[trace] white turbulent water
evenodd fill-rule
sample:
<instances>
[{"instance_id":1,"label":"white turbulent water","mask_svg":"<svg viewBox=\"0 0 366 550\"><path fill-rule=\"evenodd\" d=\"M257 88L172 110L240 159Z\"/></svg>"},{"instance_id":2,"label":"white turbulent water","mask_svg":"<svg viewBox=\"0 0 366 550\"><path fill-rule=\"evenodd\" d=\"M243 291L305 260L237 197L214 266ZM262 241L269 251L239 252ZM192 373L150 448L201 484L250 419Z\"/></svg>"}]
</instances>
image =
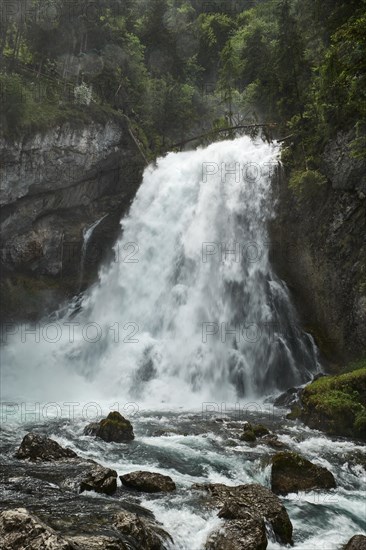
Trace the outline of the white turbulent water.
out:
<instances>
[{"instance_id":1,"label":"white turbulent water","mask_svg":"<svg viewBox=\"0 0 366 550\"><path fill-rule=\"evenodd\" d=\"M100 283L83 298L79 312L69 310L66 316L57 319L57 326L41 325L39 342L22 327L4 349L6 394L31 399L51 400L67 398L92 399L114 396L151 403L194 404L210 399L234 400L235 396L256 396L305 382L318 367L314 345L310 337L301 332L285 286L272 272L269 262L266 224L273 211L270 194L270 173L277 161L278 147L245 137L214 144L204 149L168 155L147 169L129 214L123 221L123 238L115 245L116 261L100 273ZM206 331L217 333L203 338ZM234 332L226 335L223 326ZM71 329L69 322L78 323ZM241 172L232 173L235 167Z\"/></svg>"},{"instance_id":2,"label":"white turbulent water","mask_svg":"<svg viewBox=\"0 0 366 550\"><path fill-rule=\"evenodd\" d=\"M273 274L269 262L266 224L273 212L269 172L277 157L277 146L242 138L214 144L198 151L167 155L147 170L128 217L123 220L123 238L115 245L116 261L100 273L100 283L53 318L53 330L47 319L41 325L39 342L21 326L3 348L3 398L28 402L23 406L5 404L6 421L15 420L14 414L21 414L20 425L6 427L0 435L8 446L5 459L12 465L15 447L26 432L33 430L32 411L41 410L39 430L82 455L116 469L120 474L143 469L170 475L178 485L175 495L145 496L143 502L174 537L174 550L202 550L208 533L222 523L215 513L203 508L190 488L193 482L219 482L231 485L254 482L269 486L268 446L237 442L237 447L226 444L230 434L220 422L208 424L203 414L186 412L204 401L221 417L245 394L245 400L256 398L245 410L256 411L252 420L267 422L259 416L267 407L258 397L308 380L319 367L312 339L301 331L285 285ZM364 469L353 457L364 449L351 442L333 441L322 435L279 418L272 422L281 440L308 458L331 469L337 478L338 489L325 493L289 495L283 499L294 524L295 550L336 550L354 534L365 530ZM103 404L103 414L118 408L132 420L137 440L127 445L109 444L82 435L85 424ZM35 402L60 401L65 412L70 410L65 401L80 404L73 422L49 419L59 411L56 402L37 409ZM219 333L202 339L202 323L223 324L241 331L222 340ZM246 177L231 174L222 179L223 170L232 168L238 162ZM220 255L219 243L231 251L237 242L241 253ZM159 427L172 432L167 437L153 434ZM204 250L213 253L203 261L202 244L214 243ZM99 400L99 406L82 409L83 403ZM281 547L271 539L267 548L276 550ZM70 338L70 323L74 322L74 338ZM216 173L203 177L205 170ZM91 494L79 498L93 499Z\"/></svg>"}]
</instances>

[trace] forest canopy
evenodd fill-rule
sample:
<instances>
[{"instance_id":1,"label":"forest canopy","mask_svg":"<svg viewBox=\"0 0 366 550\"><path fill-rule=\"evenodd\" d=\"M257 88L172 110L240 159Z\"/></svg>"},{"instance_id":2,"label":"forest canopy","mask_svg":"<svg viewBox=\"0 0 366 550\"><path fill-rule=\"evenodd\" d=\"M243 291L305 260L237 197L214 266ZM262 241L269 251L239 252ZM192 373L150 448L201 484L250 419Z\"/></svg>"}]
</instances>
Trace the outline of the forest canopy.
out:
<instances>
[{"instance_id":1,"label":"forest canopy","mask_svg":"<svg viewBox=\"0 0 366 550\"><path fill-rule=\"evenodd\" d=\"M365 0L46 0L5 0L1 5L0 38L0 83L3 108L1 118L3 132L11 134L23 129L47 125L70 116L84 118L111 113L127 116L147 150L156 153L166 150L169 146L204 130L256 122L275 124L278 136L295 135L292 161L310 170L318 167L321 148L340 130L356 129L352 154L361 157L365 155L366 96L366 17Z\"/></svg>"}]
</instances>

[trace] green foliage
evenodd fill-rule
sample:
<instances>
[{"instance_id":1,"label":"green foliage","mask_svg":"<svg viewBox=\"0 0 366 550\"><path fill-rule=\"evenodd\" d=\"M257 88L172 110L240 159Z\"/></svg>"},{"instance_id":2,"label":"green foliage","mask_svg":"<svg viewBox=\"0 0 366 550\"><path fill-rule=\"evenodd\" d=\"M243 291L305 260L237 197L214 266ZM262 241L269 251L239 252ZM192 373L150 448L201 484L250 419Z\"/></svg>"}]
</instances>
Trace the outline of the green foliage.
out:
<instances>
[{"instance_id":1,"label":"green foliage","mask_svg":"<svg viewBox=\"0 0 366 550\"><path fill-rule=\"evenodd\" d=\"M296 170L292 171L291 176L289 182L289 187L297 193L303 193L304 189L308 189L311 185L312 189L316 186L324 185L327 181L324 175L323 175L318 170Z\"/></svg>"},{"instance_id":2,"label":"green foliage","mask_svg":"<svg viewBox=\"0 0 366 550\"><path fill-rule=\"evenodd\" d=\"M279 138L290 133L294 136L287 158L294 171L291 184L297 189L323 182L319 169L321 154L325 144L340 129L350 129L356 125L356 136L351 146L352 156L366 159L366 20L364 0L264 0L253 5L246 0L236 0L234 12L230 3L214 0L207 5L196 0L101 0L91 10L88 1L76 0L70 4L69 0L31 0L26 19L17 17L20 0L10 0L14 8L0 23L0 54L2 58L3 86L14 90L13 98L7 97L1 120L4 131L9 132L21 127L47 124L62 119L61 109L66 113L77 112L80 118L105 110L121 111L135 122L148 141L147 148L159 152L185 137L190 128L214 126L219 119L225 125L256 121L277 123ZM46 93L41 101L34 99L34 89L45 85ZM74 89L84 91L92 89L92 101L86 93L77 96L80 106L75 105Z\"/></svg>"}]
</instances>

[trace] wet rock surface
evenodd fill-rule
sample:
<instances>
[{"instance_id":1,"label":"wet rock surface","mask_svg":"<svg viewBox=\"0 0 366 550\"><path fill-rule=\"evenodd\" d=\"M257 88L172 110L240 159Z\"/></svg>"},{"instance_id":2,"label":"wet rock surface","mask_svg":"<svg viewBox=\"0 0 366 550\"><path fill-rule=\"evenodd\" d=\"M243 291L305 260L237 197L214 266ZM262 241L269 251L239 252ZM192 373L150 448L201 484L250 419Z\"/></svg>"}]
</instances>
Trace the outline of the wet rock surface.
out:
<instances>
[{"instance_id":1,"label":"wet rock surface","mask_svg":"<svg viewBox=\"0 0 366 550\"><path fill-rule=\"evenodd\" d=\"M265 525L263 519L258 516L251 514L249 511L243 510L239 507L235 510L233 506L227 505L219 512L219 517L226 520L222 528L210 535L206 541L205 550L265 550L268 544L267 539Z\"/></svg>"},{"instance_id":2,"label":"wet rock surface","mask_svg":"<svg viewBox=\"0 0 366 550\"><path fill-rule=\"evenodd\" d=\"M77 454L70 449L66 448L66 449L59 445L56 441L41 435L34 433L29 433L24 438L20 446L15 455L16 458L23 460L27 459L33 461L55 461L73 458L77 458Z\"/></svg>"},{"instance_id":3,"label":"wet rock surface","mask_svg":"<svg viewBox=\"0 0 366 550\"><path fill-rule=\"evenodd\" d=\"M139 471L137 471L120 476L121 481L124 486L140 491L149 493L164 492L170 492L176 490L176 485L170 477L158 473Z\"/></svg>"},{"instance_id":4,"label":"wet rock surface","mask_svg":"<svg viewBox=\"0 0 366 550\"><path fill-rule=\"evenodd\" d=\"M173 542L173 540L169 534L159 526L148 519L126 511L124 511L119 513L115 516L113 526L121 533L132 538L140 550L164 550L166 542Z\"/></svg>"},{"instance_id":5,"label":"wet rock surface","mask_svg":"<svg viewBox=\"0 0 366 550\"><path fill-rule=\"evenodd\" d=\"M354 535L348 542L344 547L344 550L366 550L366 536L362 535Z\"/></svg>"},{"instance_id":6,"label":"wet rock surface","mask_svg":"<svg viewBox=\"0 0 366 550\"><path fill-rule=\"evenodd\" d=\"M3 511L0 515L0 537L2 541L2 549L7 550L75 550L75 547L69 542L64 539L55 531L50 527L43 523L40 519L23 508Z\"/></svg>"},{"instance_id":7,"label":"wet rock surface","mask_svg":"<svg viewBox=\"0 0 366 550\"><path fill-rule=\"evenodd\" d=\"M271 482L272 491L277 494L287 494L292 492L305 491L315 489L330 489L336 487L334 476L330 471L323 467L314 464L297 453L291 452L279 452L272 459Z\"/></svg>"},{"instance_id":8,"label":"wet rock surface","mask_svg":"<svg viewBox=\"0 0 366 550\"><path fill-rule=\"evenodd\" d=\"M117 472L109 468L105 468L99 465L92 468L86 477L81 481L80 486L80 492L89 491L94 491L98 493L103 493L108 495L112 495L117 489Z\"/></svg>"},{"instance_id":9,"label":"wet rock surface","mask_svg":"<svg viewBox=\"0 0 366 550\"><path fill-rule=\"evenodd\" d=\"M124 418L119 412L115 411L110 413L107 417L99 422L92 423L86 426L83 434L97 437L107 442L115 442L120 443L134 440L133 428L130 421Z\"/></svg>"},{"instance_id":10,"label":"wet rock surface","mask_svg":"<svg viewBox=\"0 0 366 550\"><path fill-rule=\"evenodd\" d=\"M264 486L257 484L242 485L231 487L221 484L194 484L192 489L200 490L206 493L206 502L210 505L221 508L221 514L228 517L236 517L247 512L255 518L259 519L264 517L271 525L277 539L284 544L290 544L292 541L292 534L293 528L287 512L285 508L277 496ZM247 520L249 516L245 516Z\"/></svg>"}]
</instances>

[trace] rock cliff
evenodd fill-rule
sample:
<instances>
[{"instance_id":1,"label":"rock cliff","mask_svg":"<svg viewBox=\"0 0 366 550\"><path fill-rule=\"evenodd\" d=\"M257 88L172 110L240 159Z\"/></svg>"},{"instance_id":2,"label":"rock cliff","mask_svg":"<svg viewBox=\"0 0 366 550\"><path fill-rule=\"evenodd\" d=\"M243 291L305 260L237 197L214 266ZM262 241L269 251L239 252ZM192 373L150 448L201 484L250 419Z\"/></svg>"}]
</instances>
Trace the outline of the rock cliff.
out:
<instances>
[{"instance_id":1,"label":"rock cliff","mask_svg":"<svg viewBox=\"0 0 366 550\"><path fill-rule=\"evenodd\" d=\"M366 162L352 158L349 149L352 134L339 134L336 139L328 144L324 151L322 170L328 181L322 185L310 185L305 189L294 191L288 185L289 175L284 168L276 179L274 192L276 200L276 216L270 227L272 245L271 258L276 270L289 286L305 326L314 336L325 358L329 359L329 366L358 358L366 354Z\"/></svg>"},{"instance_id":2,"label":"rock cliff","mask_svg":"<svg viewBox=\"0 0 366 550\"><path fill-rule=\"evenodd\" d=\"M108 258L112 244L118 235L121 216L127 211L139 185L144 162L130 134L126 122L118 118L104 122L93 122L75 125L71 122L48 130L42 133L35 133L14 141L0 139L2 161L0 169L0 201L2 212L0 221L3 319L10 320L35 319L58 306L63 300L68 299L95 279L101 261Z\"/></svg>"}]
</instances>

